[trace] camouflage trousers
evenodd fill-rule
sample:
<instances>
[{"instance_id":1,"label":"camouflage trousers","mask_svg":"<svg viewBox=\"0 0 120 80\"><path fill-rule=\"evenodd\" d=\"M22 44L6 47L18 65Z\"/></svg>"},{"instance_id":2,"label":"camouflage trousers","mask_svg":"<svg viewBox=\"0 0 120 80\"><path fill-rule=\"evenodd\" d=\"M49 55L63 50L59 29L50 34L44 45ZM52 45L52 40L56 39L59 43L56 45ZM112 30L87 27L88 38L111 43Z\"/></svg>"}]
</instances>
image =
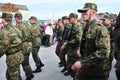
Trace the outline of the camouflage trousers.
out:
<instances>
[{"instance_id":1,"label":"camouflage trousers","mask_svg":"<svg viewBox=\"0 0 120 80\"><path fill-rule=\"evenodd\" d=\"M36 64L36 66L40 66L41 64L39 63L42 63L40 58L38 54L39 50L40 47L33 47L32 54L33 59Z\"/></svg>"},{"instance_id":2,"label":"camouflage trousers","mask_svg":"<svg viewBox=\"0 0 120 80\"><path fill-rule=\"evenodd\" d=\"M72 66L75 62L80 60L80 57L77 56L77 52L78 48L69 48L67 52L67 62L66 66L67 64L67 69L69 72L72 78L73 77L74 79L76 72L77 71L73 71L71 68Z\"/></svg>"},{"instance_id":3,"label":"camouflage trousers","mask_svg":"<svg viewBox=\"0 0 120 80\"><path fill-rule=\"evenodd\" d=\"M23 51L20 51L14 54L10 55L9 54L6 58L7 68L6 72L6 76L7 80L22 80L20 73L20 65L24 59L22 52Z\"/></svg>"},{"instance_id":4,"label":"camouflage trousers","mask_svg":"<svg viewBox=\"0 0 120 80\"><path fill-rule=\"evenodd\" d=\"M58 44L57 44L55 52L59 59L61 60L60 55L60 49L62 45L61 41L60 43L59 41Z\"/></svg>"},{"instance_id":5,"label":"camouflage trousers","mask_svg":"<svg viewBox=\"0 0 120 80\"><path fill-rule=\"evenodd\" d=\"M22 66L25 73L26 77L30 77L32 74L31 65L30 67L29 61L29 57L30 53L26 53L25 55L24 53L24 61L22 62Z\"/></svg>"}]
</instances>

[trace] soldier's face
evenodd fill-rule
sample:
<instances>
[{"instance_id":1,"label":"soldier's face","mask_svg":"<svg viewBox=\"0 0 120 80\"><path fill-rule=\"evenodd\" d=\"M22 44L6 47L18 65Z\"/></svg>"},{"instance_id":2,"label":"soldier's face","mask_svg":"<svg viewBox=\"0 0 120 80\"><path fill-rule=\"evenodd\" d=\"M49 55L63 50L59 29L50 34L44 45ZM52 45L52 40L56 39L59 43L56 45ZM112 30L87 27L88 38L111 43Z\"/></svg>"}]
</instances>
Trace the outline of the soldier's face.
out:
<instances>
[{"instance_id":1,"label":"soldier's face","mask_svg":"<svg viewBox=\"0 0 120 80\"><path fill-rule=\"evenodd\" d=\"M30 19L30 23L34 23L35 21L36 20Z\"/></svg>"},{"instance_id":2,"label":"soldier's face","mask_svg":"<svg viewBox=\"0 0 120 80\"><path fill-rule=\"evenodd\" d=\"M76 20L75 18L70 18L69 21L72 25Z\"/></svg>"},{"instance_id":3,"label":"soldier's face","mask_svg":"<svg viewBox=\"0 0 120 80\"><path fill-rule=\"evenodd\" d=\"M83 20L85 21L89 20L91 10L87 10L87 11L82 13L82 15L81 15Z\"/></svg>"},{"instance_id":4,"label":"soldier's face","mask_svg":"<svg viewBox=\"0 0 120 80\"><path fill-rule=\"evenodd\" d=\"M67 22L67 20L63 20L63 21L64 26Z\"/></svg>"},{"instance_id":5,"label":"soldier's face","mask_svg":"<svg viewBox=\"0 0 120 80\"><path fill-rule=\"evenodd\" d=\"M110 20L109 19L106 19L102 20L102 23L105 24L109 24L110 22Z\"/></svg>"}]
</instances>

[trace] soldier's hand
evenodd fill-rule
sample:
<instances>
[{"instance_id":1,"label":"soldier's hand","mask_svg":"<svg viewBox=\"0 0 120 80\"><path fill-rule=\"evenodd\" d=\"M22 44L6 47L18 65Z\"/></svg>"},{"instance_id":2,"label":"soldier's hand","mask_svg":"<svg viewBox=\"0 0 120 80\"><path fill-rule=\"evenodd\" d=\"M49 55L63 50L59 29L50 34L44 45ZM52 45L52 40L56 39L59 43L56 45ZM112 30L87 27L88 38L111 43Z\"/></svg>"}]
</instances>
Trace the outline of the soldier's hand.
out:
<instances>
[{"instance_id":1,"label":"soldier's hand","mask_svg":"<svg viewBox=\"0 0 120 80\"><path fill-rule=\"evenodd\" d=\"M77 50L77 54L80 58L81 56L80 50Z\"/></svg>"},{"instance_id":2,"label":"soldier's hand","mask_svg":"<svg viewBox=\"0 0 120 80\"><path fill-rule=\"evenodd\" d=\"M60 49L60 50L64 50L65 49L65 45L63 44Z\"/></svg>"},{"instance_id":3,"label":"soldier's hand","mask_svg":"<svg viewBox=\"0 0 120 80\"><path fill-rule=\"evenodd\" d=\"M63 43L63 44L60 49L60 50L64 50L66 46L67 42Z\"/></svg>"},{"instance_id":4,"label":"soldier's hand","mask_svg":"<svg viewBox=\"0 0 120 80\"><path fill-rule=\"evenodd\" d=\"M74 70L79 70L82 66L81 62L79 61L77 61L72 65L71 69Z\"/></svg>"}]
</instances>

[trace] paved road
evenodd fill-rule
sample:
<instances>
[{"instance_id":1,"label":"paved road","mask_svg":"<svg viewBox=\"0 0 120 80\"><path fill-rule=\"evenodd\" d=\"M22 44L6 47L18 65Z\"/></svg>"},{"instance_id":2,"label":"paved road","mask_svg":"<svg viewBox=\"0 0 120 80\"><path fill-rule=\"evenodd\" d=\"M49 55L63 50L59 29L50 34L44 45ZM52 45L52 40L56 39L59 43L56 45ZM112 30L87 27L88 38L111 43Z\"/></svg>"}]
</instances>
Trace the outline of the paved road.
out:
<instances>
[{"instance_id":1,"label":"paved road","mask_svg":"<svg viewBox=\"0 0 120 80\"><path fill-rule=\"evenodd\" d=\"M38 73L35 73L34 75L35 77L31 80L72 80L70 76L67 76L67 77L63 75L63 73L59 72L63 69L61 68L59 68L58 65L59 60L58 59L54 52L55 50L56 45L52 45L52 46L47 48L43 46L40 48L39 55L40 56L42 61L45 65L42 69L42 72ZM6 66L5 62L6 58L5 54L0 60L0 80L6 80L5 76ZM112 71L111 71L109 80L117 80L115 74L114 63L115 65L115 59L113 62L113 66ZM30 56L30 64L33 70L36 68L31 55ZM23 70L21 66L21 71L22 79L25 80L25 78L26 78Z\"/></svg>"}]
</instances>

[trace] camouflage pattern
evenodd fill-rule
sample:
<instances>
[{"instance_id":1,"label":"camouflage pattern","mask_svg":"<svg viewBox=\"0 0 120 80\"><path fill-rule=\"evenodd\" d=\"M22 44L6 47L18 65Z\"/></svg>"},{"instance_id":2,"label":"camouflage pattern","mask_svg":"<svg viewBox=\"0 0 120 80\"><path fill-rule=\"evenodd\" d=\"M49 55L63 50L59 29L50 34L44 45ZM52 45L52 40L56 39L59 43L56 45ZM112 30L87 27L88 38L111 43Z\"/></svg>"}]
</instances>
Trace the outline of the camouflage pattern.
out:
<instances>
[{"instance_id":1,"label":"camouflage pattern","mask_svg":"<svg viewBox=\"0 0 120 80\"><path fill-rule=\"evenodd\" d=\"M32 43L31 42L33 38L31 29L30 25L27 25L29 24L22 22L20 22L16 24L17 28L22 32L23 38L22 36L22 40L24 43L22 45L22 49L24 54L29 53L32 51Z\"/></svg>"},{"instance_id":2,"label":"camouflage pattern","mask_svg":"<svg viewBox=\"0 0 120 80\"><path fill-rule=\"evenodd\" d=\"M71 27L70 23L68 23L68 22L64 25L64 30L62 35L62 43L66 42L68 40L68 35L71 28ZM67 48L66 48L60 52L60 58L61 58L61 61L64 65L66 65L66 59L65 59L65 55L67 54ZM66 66L65 67L66 67Z\"/></svg>"},{"instance_id":3,"label":"camouflage pattern","mask_svg":"<svg viewBox=\"0 0 120 80\"><path fill-rule=\"evenodd\" d=\"M116 60L116 66L115 64L116 70L116 75L118 80L120 80L120 43L119 45L120 39L120 12L118 16L119 17L117 17L115 26L114 35L115 47L115 51L114 56Z\"/></svg>"},{"instance_id":4,"label":"camouflage pattern","mask_svg":"<svg viewBox=\"0 0 120 80\"><path fill-rule=\"evenodd\" d=\"M36 23L37 22L37 18L35 16L31 16L29 20L33 19L33 21L34 19Z\"/></svg>"},{"instance_id":5,"label":"camouflage pattern","mask_svg":"<svg viewBox=\"0 0 120 80\"><path fill-rule=\"evenodd\" d=\"M26 24L28 23L22 22L18 22L16 25L19 30L21 31L23 36L22 39L23 42L21 47L22 49L22 51L24 55L24 61L22 63L23 71L24 69L26 77L31 77L32 74L33 76L32 72L29 62L29 56L31 51L32 53L32 44L31 40L33 39L32 33L30 25Z\"/></svg>"},{"instance_id":6,"label":"camouflage pattern","mask_svg":"<svg viewBox=\"0 0 120 80\"><path fill-rule=\"evenodd\" d=\"M70 13L69 17L67 18L78 18L78 15L74 13Z\"/></svg>"},{"instance_id":7,"label":"camouflage pattern","mask_svg":"<svg viewBox=\"0 0 120 80\"><path fill-rule=\"evenodd\" d=\"M32 31L32 36L34 36L33 40L32 41L33 45L32 54L34 60L36 64L36 66L40 66L41 64L40 63L41 61L39 56L38 55L39 49L41 45L41 40L42 34L41 36L41 31L38 24L35 22L36 23L31 23Z\"/></svg>"},{"instance_id":8,"label":"camouflage pattern","mask_svg":"<svg viewBox=\"0 0 120 80\"><path fill-rule=\"evenodd\" d=\"M81 59L82 64L82 68L78 71L77 70L76 79L74 80L107 80L108 76L107 78L109 71L109 63L110 47L110 36L108 31L106 27L101 24L98 24L96 21L96 19L93 19L90 23L90 27L87 31L87 27L86 26L85 33L85 39L84 37L85 41L83 45L85 50L82 51L84 52L80 54L87 54L82 56L84 56L87 57L85 58L82 60Z\"/></svg>"},{"instance_id":9,"label":"camouflage pattern","mask_svg":"<svg viewBox=\"0 0 120 80\"><path fill-rule=\"evenodd\" d=\"M31 24L32 32L33 40L32 38L33 47L40 47L41 45L41 38L42 36L40 28L39 30L39 25L37 23L33 23Z\"/></svg>"},{"instance_id":10,"label":"camouflage pattern","mask_svg":"<svg viewBox=\"0 0 120 80\"><path fill-rule=\"evenodd\" d=\"M76 53L79 48L82 36L83 32L82 33L82 28L78 26L80 25L77 25L77 22L73 24L70 31L66 46L67 50L67 69L71 76L74 77L76 72L77 71L73 71L71 68L71 67L74 63L80 59L80 58Z\"/></svg>"},{"instance_id":11,"label":"camouflage pattern","mask_svg":"<svg viewBox=\"0 0 120 80\"><path fill-rule=\"evenodd\" d=\"M3 29L1 33L2 35L2 45L5 51L6 56L7 54L6 59L7 67L6 76L7 80L22 80L20 74L20 66L19 66L23 61L24 59L20 46L22 43L22 41L18 35L18 33L17 35L13 28L11 24L12 23L7 23L9 24L3 26L6 28Z\"/></svg>"},{"instance_id":12,"label":"camouflage pattern","mask_svg":"<svg viewBox=\"0 0 120 80\"><path fill-rule=\"evenodd\" d=\"M62 45L62 35L64 30L64 26L59 26L57 36L57 41L58 41L55 52L58 57L60 58L60 48Z\"/></svg>"},{"instance_id":13,"label":"camouflage pattern","mask_svg":"<svg viewBox=\"0 0 120 80\"><path fill-rule=\"evenodd\" d=\"M77 11L81 13L86 11L90 9L97 11L97 5L93 3L86 3L82 9L77 9L79 10Z\"/></svg>"},{"instance_id":14,"label":"camouflage pattern","mask_svg":"<svg viewBox=\"0 0 120 80\"><path fill-rule=\"evenodd\" d=\"M110 35L110 39L111 47L109 60L110 62L110 69L111 71L113 58L114 52L114 41L113 37L114 33L113 35L114 31L114 30L111 24L110 23L108 24L104 24L104 25L108 30Z\"/></svg>"}]
</instances>

